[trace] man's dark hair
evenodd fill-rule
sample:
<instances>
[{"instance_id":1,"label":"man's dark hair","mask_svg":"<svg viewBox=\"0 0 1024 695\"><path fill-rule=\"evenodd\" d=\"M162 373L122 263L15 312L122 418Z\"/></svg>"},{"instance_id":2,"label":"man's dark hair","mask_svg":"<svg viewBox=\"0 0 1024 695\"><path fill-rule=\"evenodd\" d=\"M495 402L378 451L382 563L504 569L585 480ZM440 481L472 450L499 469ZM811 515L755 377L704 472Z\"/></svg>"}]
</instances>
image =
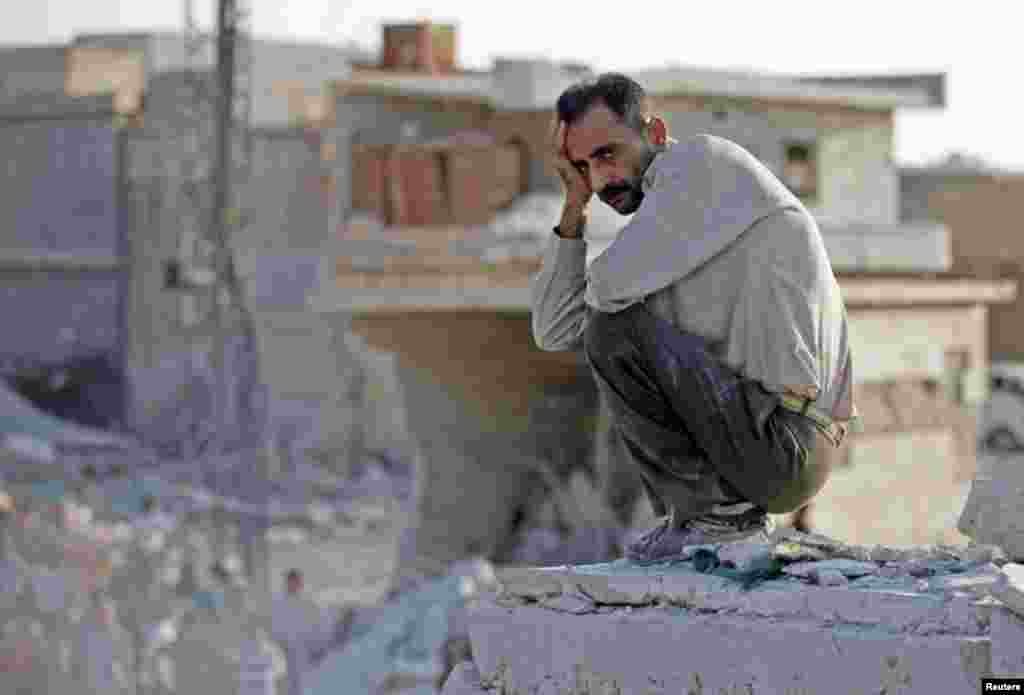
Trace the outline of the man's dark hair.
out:
<instances>
[{"instance_id":1,"label":"man's dark hair","mask_svg":"<svg viewBox=\"0 0 1024 695\"><path fill-rule=\"evenodd\" d=\"M571 125L580 119L598 101L603 102L627 126L639 133L643 131L646 102L646 92L634 79L620 73L605 73L593 78L588 78L567 88L557 100L557 110L559 120Z\"/></svg>"}]
</instances>

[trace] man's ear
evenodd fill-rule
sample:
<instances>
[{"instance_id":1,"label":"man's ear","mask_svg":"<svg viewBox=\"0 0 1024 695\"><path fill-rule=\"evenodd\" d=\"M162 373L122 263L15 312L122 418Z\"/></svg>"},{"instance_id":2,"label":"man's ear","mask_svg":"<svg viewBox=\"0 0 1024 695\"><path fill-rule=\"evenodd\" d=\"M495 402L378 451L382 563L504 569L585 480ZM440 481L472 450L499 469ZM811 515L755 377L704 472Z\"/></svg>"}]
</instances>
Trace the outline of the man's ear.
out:
<instances>
[{"instance_id":1,"label":"man's ear","mask_svg":"<svg viewBox=\"0 0 1024 695\"><path fill-rule=\"evenodd\" d=\"M649 142L654 145L665 145L668 137L667 126L662 118L655 116L648 116L645 120L645 133Z\"/></svg>"}]
</instances>

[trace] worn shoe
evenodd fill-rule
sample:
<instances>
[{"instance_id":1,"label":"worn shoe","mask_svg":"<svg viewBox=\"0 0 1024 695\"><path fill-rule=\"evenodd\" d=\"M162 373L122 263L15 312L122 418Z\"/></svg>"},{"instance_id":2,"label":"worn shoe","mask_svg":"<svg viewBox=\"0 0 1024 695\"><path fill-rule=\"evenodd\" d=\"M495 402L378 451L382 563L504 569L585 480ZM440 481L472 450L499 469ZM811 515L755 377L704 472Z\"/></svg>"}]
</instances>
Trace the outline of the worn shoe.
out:
<instances>
[{"instance_id":1,"label":"worn shoe","mask_svg":"<svg viewBox=\"0 0 1024 695\"><path fill-rule=\"evenodd\" d=\"M687 521L680 527L672 527L671 517L663 517L658 525L648 530L626 546L625 557L635 564L643 565L682 558L684 551L688 546L711 545L741 540L768 542L768 537L773 531L774 525L767 513L758 507L754 507L748 511L731 515L709 514Z\"/></svg>"}]
</instances>

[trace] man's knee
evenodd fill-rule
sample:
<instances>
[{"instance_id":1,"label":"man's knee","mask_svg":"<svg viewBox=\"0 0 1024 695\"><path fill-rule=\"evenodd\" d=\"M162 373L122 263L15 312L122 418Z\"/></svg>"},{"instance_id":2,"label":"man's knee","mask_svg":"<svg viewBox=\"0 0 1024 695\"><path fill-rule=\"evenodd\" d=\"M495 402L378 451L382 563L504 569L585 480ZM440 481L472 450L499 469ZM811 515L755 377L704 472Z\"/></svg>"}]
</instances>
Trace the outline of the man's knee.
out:
<instances>
[{"instance_id":1,"label":"man's knee","mask_svg":"<svg viewBox=\"0 0 1024 695\"><path fill-rule=\"evenodd\" d=\"M798 472L795 479L791 480L769 500L765 501L761 505L767 512L775 514L783 514L796 512L812 502L825 486L830 476L830 471L827 465L823 465L822 462L809 457L808 461Z\"/></svg>"},{"instance_id":2,"label":"man's knee","mask_svg":"<svg viewBox=\"0 0 1024 695\"><path fill-rule=\"evenodd\" d=\"M615 313L595 312L590 316L584 334L584 346L587 356L592 360L600 360L609 354L616 346L621 347L628 334L627 328L629 319L628 315L634 307Z\"/></svg>"}]
</instances>

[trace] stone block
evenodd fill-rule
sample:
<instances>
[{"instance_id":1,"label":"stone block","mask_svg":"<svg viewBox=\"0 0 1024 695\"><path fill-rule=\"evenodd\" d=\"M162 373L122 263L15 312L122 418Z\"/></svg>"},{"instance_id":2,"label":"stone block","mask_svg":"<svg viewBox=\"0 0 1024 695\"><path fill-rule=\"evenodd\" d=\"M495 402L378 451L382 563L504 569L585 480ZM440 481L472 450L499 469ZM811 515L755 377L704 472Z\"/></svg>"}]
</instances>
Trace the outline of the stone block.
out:
<instances>
[{"instance_id":1,"label":"stone block","mask_svg":"<svg viewBox=\"0 0 1024 695\"><path fill-rule=\"evenodd\" d=\"M991 651L991 671L994 676L1012 676L1019 677L1024 676L1024 618L1004 606L997 606L992 610L990 627Z\"/></svg>"},{"instance_id":2,"label":"stone block","mask_svg":"<svg viewBox=\"0 0 1024 695\"><path fill-rule=\"evenodd\" d=\"M595 603L629 605L645 605L651 602L658 594L658 583L645 576L632 576L606 577L598 575L577 575L572 580L579 591Z\"/></svg>"},{"instance_id":3,"label":"stone block","mask_svg":"<svg viewBox=\"0 0 1024 695\"><path fill-rule=\"evenodd\" d=\"M1024 469L1018 457L1007 456L1003 457L982 457L978 463L978 469L957 525L958 530L974 539L978 543L1000 546L1010 560L1024 560Z\"/></svg>"},{"instance_id":4,"label":"stone block","mask_svg":"<svg viewBox=\"0 0 1024 695\"><path fill-rule=\"evenodd\" d=\"M987 632L990 622L989 612L982 607L973 599L962 595L951 597L945 604L945 615L942 625L948 630L974 636L981 636Z\"/></svg>"},{"instance_id":5,"label":"stone block","mask_svg":"<svg viewBox=\"0 0 1024 695\"><path fill-rule=\"evenodd\" d=\"M912 592L884 591L860 591L842 587L809 587L804 590L809 616L823 623L846 623L858 625L873 626L877 629L898 632L912 629L920 625L931 622L941 623L944 618L944 603L941 597L917 594Z\"/></svg>"},{"instance_id":6,"label":"stone block","mask_svg":"<svg viewBox=\"0 0 1024 695\"><path fill-rule=\"evenodd\" d=\"M521 598L537 599L561 595L563 588L562 582L558 575L533 568L502 568L497 574L498 584L503 595L511 595Z\"/></svg>"},{"instance_id":7,"label":"stone block","mask_svg":"<svg viewBox=\"0 0 1024 695\"><path fill-rule=\"evenodd\" d=\"M1009 563L1002 568L996 580L990 587L991 593L1019 616L1024 617L1024 565L1015 563Z\"/></svg>"},{"instance_id":8,"label":"stone block","mask_svg":"<svg viewBox=\"0 0 1024 695\"><path fill-rule=\"evenodd\" d=\"M911 577L898 577L892 580L871 576L843 584L810 585L790 579L768 581L749 591L730 578L697 572L688 564L679 563L666 566L641 567L622 561L606 564L575 567L505 569L504 592L496 598L498 604L513 610L529 602L570 614L603 613L602 607L631 607L668 606L705 613L725 613L775 619L809 619L821 624L865 625L892 632L932 629L937 632L979 635L988 623L977 601L994 581L994 565L966 575L944 575L910 586ZM834 569L836 579L846 576Z\"/></svg>"},{"instance_id":9,"label":"stone block","mask_svg":"<svg viewBox=\"0 0 1024 695\"><path fill-rule=\"evenodd\" d=\"M696 613L680 609L651 608L605 614L572 615L529 604L510 611L483 599L471 608L471 631L475 658L484 688L503 688L502 692L575 692L649 695L653 693L784 692L814 693L834 692L839 684L845 692L940 692L952 695L977 693L978 679L987 670L988 642L982 638L938 634L938 625L923 624L922 634L894 633L868 626L823 626L808 620L755 619L748 616Z\"/></svg>"}]
</instances>

